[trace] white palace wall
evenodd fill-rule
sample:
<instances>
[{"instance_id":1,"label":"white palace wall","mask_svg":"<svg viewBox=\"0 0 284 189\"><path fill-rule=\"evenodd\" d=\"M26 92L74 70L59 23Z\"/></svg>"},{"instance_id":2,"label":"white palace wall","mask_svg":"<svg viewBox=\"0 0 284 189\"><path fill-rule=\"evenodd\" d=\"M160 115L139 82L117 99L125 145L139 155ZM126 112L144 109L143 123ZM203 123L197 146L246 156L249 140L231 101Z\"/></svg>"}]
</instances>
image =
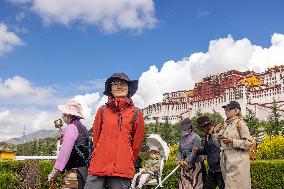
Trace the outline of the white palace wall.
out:
<instances>
[{"instance_id":1,"label":"white palace wall","mask_svg":"<svg viewBox=\"0 0 284 189\"><path fill-rule=\"evenodd\" d=\"M260 79L260 85L256 87L251 87L241 83L237 86L231 87L226 89L223 94L214 98L201 100L195 100L199 98L187 96L189 91L180 91L169 93L165 93L163 96L163 101L149 106L143 110L146 123L164 122L167 120L171 123L179 122L183 118L188 117L192 118L198 112L206 112L213 113L213 111L219 112L225 119L225 113L222 106L227 104L231 101L234 100L240 103L243 115L246 115L246 108L252 109L260 120L267 120L272 110L272 104L275 99L280 109L279 113L284 118L284 65L277 73L272 69L259 75Z\"/></svg>"}]
</instances>

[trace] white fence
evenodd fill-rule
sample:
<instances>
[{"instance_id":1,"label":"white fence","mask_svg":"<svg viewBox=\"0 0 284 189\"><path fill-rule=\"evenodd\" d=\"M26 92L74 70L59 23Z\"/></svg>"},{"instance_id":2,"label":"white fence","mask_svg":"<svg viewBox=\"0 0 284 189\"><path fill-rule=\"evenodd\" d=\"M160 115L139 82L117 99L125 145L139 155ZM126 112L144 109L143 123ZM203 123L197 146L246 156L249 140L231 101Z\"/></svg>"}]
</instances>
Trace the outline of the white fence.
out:
<instances>
[{"instance_id":1,"label":"white fence","mask_svg":"<svg viewBox=\"0 0 284 189\"><path fill-rule=\"evenodd\" d=\"M48 160L57 159L57 156L15 156L14 160Z\"/></svg>"}]
</instances>

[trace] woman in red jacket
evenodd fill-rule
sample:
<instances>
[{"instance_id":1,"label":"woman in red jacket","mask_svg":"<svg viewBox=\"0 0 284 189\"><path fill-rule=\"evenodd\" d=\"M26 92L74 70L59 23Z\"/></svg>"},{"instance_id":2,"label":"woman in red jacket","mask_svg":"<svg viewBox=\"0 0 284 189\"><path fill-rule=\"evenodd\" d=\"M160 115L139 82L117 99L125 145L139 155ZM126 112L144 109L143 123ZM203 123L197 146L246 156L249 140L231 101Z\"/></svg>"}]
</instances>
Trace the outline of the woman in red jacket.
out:
<instances>
[{"instance_id":1,"label":"woman in red jacket","mask_svg":"<svg viewBox=\"0 0 284 189\"><path fill-rule=\"evenodd\" d=\"M97 111L96 117L93 126L94 149L89 169L89 175L86 182L85 189L103 189L104 182L107 182L109 189L116 189L129 188L130 182L134 175L134 163L139 153L144 137L144 121L142 111L135 107L131 99L137 90L138 86L138 80L130 80L125 73L116 73L106 80L104 94L108 96L108 102Z\"/></svg>"}]
</instances>

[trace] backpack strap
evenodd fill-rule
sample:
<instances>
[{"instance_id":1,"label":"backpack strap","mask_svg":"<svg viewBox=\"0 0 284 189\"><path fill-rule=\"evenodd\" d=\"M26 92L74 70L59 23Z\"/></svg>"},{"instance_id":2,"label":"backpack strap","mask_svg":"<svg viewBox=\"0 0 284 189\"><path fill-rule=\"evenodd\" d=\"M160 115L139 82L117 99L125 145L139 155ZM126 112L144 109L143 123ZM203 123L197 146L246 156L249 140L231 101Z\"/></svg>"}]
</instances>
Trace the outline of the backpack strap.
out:
<instances>
[{"instance_id":1,"label":"backpack strap","mask_svg":"<svg viewBox=\"0 0 284 189\"><path fill-rule=\"evenodd\" d=\"M130 137L131 146L133 144L134 136L134 129L135 125L138 115L138 114L140 111L140 109L138 108L136 108L134 114L132 123L131 128L131 139Z\"/></svg>"},{"instance_id":2,"label":"backpack strap","mask_svg":"<svg viewBox=\"0 0 284 189\"><path fill-rule=\"evenodd\" d=\"M131 145L133 144L134 130L135 124L138 117L138 114L141 110L138 108L136 108L134 113L133 120L131 126L131 135L130 139ZM101 118L101 128L100 132L101 132L103 123L103 118L105 117L103 117L106 106L104 105L102 105Z\"/></svg>"},{"instance_id":3,"label":"backpack strap","mask_svg":"<svg viewBox=\"0 0 284 189\"><path fill-rule=\"evenodd\" d=\"M102 107L101 114L101 122L100 126L101 126L100 130L100 134L101 134L103 122L103 117L106 106L107 105L102 105L101 109Z\"/></svg>"},{"instance_id":4,"label":"backpack strap","mask_svg":"<svg viewBox=\"0 0 284 189\"><path fill-rule=\"evenodd\" d=\"M83 126L82 124L73 123L76 127L78 131L80 137L81 133L88 141L88 145L89 145L90 139L88 136L88 132L86 128L85 129L83 128L79 128ZM87 163L88 160L83 153L79 148L77 143L78 137L75 142L74 147L78 155L84 160L85 160L86 165L88 165L88 161Z\"/></svg>"},{"instance_id":5,"label":"backpack strap","mask_svg":"<svg viewBox=\"0 0 284 189\"><path fill-rule=\"evenodd\" d=\"M87 159L80 149L79 149L77 145L74 145L74 147L79 156L84 160L85 160L86 164L87 162L86 161Z\"/></svg>"}]
</instances>

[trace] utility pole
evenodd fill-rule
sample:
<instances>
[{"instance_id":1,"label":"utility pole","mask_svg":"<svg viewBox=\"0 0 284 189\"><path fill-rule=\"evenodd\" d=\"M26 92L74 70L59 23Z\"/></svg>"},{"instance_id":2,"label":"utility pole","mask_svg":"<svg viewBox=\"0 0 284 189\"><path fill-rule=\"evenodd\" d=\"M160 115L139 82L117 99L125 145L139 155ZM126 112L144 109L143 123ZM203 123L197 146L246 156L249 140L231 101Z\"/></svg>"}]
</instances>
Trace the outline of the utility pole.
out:
<instances>
[{"instance_id":1,"label":"utility pole","mask_svg":"<svg viewBox=\"0 0 284 189\"><path fill-rule=\"evenodd\" d=\"M23 137L23 141L25 144L26 140L25 129L25 125L24 124Z\"/></svg>"}]
</instances>

